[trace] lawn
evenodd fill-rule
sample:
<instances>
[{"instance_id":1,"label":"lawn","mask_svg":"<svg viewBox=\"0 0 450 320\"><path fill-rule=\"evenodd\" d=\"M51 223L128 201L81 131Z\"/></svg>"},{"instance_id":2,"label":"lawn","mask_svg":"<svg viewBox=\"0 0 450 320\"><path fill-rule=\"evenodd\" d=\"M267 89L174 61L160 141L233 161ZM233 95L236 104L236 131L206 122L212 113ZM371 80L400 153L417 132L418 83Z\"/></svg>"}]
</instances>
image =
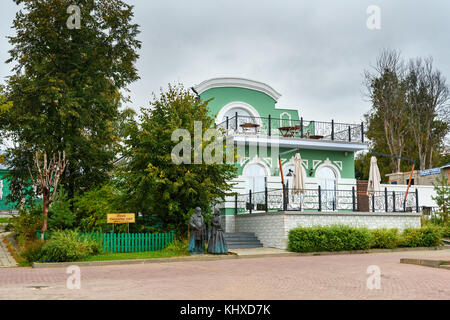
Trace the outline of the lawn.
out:
<instances>
[{"instance_id":1,"label":"lawn","mask_svg":"<svg viewBox=\"0 0 450 320\"><path fill-rule=\"evenodd\" d=\"M1 217L0 218L0 223L7 223L11 222L11 218Z\"/></svg>"},{"instance_id":2,"label":"lawn","mask_svg":"<svg viewBox=\"0 0 450 320\"><path fill-rule=\"evenodd\" d=\"M105 253L89 256L82 261L97 261L120 260L145 259L164 258L182 256L189 256L187 245L187 242L183 243L177 241L166 248L162 250L154 251L141 252L123 253Z\"/></svg>"}]
</instances>

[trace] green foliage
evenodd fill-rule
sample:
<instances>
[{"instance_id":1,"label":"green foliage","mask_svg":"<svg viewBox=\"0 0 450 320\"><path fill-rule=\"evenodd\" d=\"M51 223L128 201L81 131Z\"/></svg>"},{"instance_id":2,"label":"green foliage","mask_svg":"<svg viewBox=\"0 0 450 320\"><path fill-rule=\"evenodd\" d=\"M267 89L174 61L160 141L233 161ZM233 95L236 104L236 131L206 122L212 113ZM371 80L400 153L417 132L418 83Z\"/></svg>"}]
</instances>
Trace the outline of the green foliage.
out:
<instances>
[{"instance_id":1,"label":"green foliage","mask_svg":"<svg viewBox=\"0 0 450 320\"><path fill-rule=\"evenodd\" d=\"M26 241L21 245L20 252L21 257L25 259L26 261L30 263L38 261L42 258L43 254L43 248L44 242L43 242L39 240L29 240L27 241Z\"/></svg>"},{"instance_id":2,"label":"green foliage","mask_svg":"<svg viewBox=\"0 0 450 320\"><path fill-rule=\"evenodd\" d=\"M436 197L433 196L432 198L440 208L440 215L443 217L444 223L448 223L448 219L450 204L450 188L448 179L443 173L440 177L436 179L436 183L433 183L436 193Z\"/></svg>"},{"instance_id":3,"label":"green foliage","mask_svg":"<svg viewBox=\"0 0 450 320\"><path fill-rule=\"evenodd\" d=\"M119 109L123 101L127 101L128 97L122 94L128 85L139 78L135 65L138 58L137 50L142 46L137 38L139 33L138 25L132 23L133 7L120 0L79 0L75 2L81 8L81 28L72 30L67 27L67 7L75 3L71 0L14 0L20 7L12 26L15 32L9 39L11 46L9 63L13 63L13 74L7 78L5 90L8 103L8 112L3 112L0 118L0 136L12 140L14 147L8 149L8 164L12 169L9 174L11 182L10 200L17 201L23 198L29 199L33 195L28 169L33 167L32 157L35 150L51 154L65 150L68 164L61 182L71 199L76 195L108 181L113 159L120 149L120 129L123 116Z\"/></svg>"},{"instance_id":4,"label":"green foliage","mask_svg":"<svg viewBox=\"0 0 450 320\"><path fill-rule=\"evenodd\" d=\"M289 238L288 247L289 251L300 252L331 251L360 250L364 250L368 249L373 238L367 228L353 228L345 226L335 225L337 226L305 228L303 227L293 229L289 231L288 240Z\"/></svg>"},{"instance_id":5,"label":"green foliage","mask_svg":"<svg viewBox=\"0 0 450 320\"><path fill-rule=\"evenodd\" d=\"M419 228L408 228L404 230L401 236L401 240L400 245L406 247L424 247L439 246L442 235L441 230L439 227L431 225L426 225L425 227Z\"/></svg>"},{"instance_id":6,"label":"green foliage","mask_svg":"<svg viewBox=\"0 0 450 320\"><path fill-rule=\"evenodd\" d=\"M176 240L172 242L165 248L163 250L169 253L173 253L179 255L189 255L188 248L188 240Z\"/></svg>"},{"instance_id":7,"label":"green foliage","mask_svg":"<svg viewBox=\"0 0 450 320\"><path fill-rule=\"evenodd\" d=\"M373 240L371 244L371 248L389 248L389 249L398 247L401 241L400 234L399 234L397 229L376 229L374 230L370 230L373 236Z\"/></svg>"},{"instance_id":8,"label":"green foliage","mask_svg":"<svg viewBox=\"0 0 450 320\"><path fill-rule=\"evenodd\" d=\"M111 185L107 184L99 188L86 192L81 196L76 197L73 201L77 219L77 224L83 232L104 231L108 231L110 228L107 223L107 214L109 213L120 212L119 201L120 197L118 191Z\"/></svg>"},{"instance_id":9,"label":"green foliage","mask_svg":"<svg viewBox=\"0 0 450 320\"><path fill-rule=\"evenodd\" d=\"M437 226L431 225L420 228L409 228L404 230L402 234L399 234L397 229L383 229L369 230L365 228L358 228L336 225L337 226L317 227L309 228L301 227L290 230L288 237L288 250L296 252L344 251L355 250L365 250L371 248L396 248L400 246L407 247L428 247L439 246L442 234L442 228Z\"/></svg>"},{"instance_id":10,"label":"green foliage","mask_svg":"<svg viewBox=\"0 0 450 320\"><path fill-rule=\"evenodd\" d=\"M210 212L210 206L224 197L231 189L230 180L235 177L237 172L235 166L231 164L194 164L193 153L189 158L192 164L174 164L171 155L173 149L180 141L172 141L172 133L177 129L186 129L190 133L192 147L194 134L194 121L200 121L202 125L202 135L214 125L214 120L209 114L207 105L208 101L197 102L192 94L181 86L169 86L168 92L162 92L159 98L155 97L151 108L143 108L139 121L130 121L126 133L126 150L124 154L127 161L120 174L121 187L124 195L124 206L133 212L141 212L144 216L155 216L161 221L163 230L175 230L180 235L187 235L188 221L195 207L200 207L205 212ZM206 146L203 142L201 151L205 150Z\"/></svg>"},{"instance_id":11,"label":"green foliage","mask_svg":"<svg viewBox=\"0 0 450 320\"><path fill-rule=\"evenodd\" d=\"M55 199L50 207L49 211L48 224L48 230L52 231L56 229L60 230L68 228L74 226L75 218L75 213L72 212L70 208L71 204L71 200L67 199L67 193L61 188Z\"/></svg>"},{"instance_id":12,"label":"green foliage","mask_svg":"<svg viewBox=\"0 0 450 320\"><path fill-rule=\"evenodd\" d=\"M42 212L42 205L35 205L27 209L25 208L20 209L18 216L12 217L12 231L13 231L21 235L24 239L31 240L36 239L36 231L41 230L43 221Z\"/></svg>"},{"instance_id":13,"label":"green foliage","mask_svg":"<svg viewBox=\"0 0 450 320\"><path fill-rule=\"evenodd\" d=\"M63 231L56 231L51 234L51 239L44 244L42 248L42 253L41 260L48 262L64 262L77 261L85 258L91 255L97 254L101 252L101 244L88 237L81 237L76 230L65 230Z\"/></svg>"}]
</instances>

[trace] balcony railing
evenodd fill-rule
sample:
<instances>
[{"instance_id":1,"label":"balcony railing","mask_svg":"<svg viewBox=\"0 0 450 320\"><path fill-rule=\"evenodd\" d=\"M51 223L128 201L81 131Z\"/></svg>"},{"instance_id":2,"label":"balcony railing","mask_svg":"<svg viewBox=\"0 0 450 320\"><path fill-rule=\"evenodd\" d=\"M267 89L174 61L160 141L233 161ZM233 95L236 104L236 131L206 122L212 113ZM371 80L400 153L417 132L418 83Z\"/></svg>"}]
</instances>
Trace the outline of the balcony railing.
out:
<instances>
[{"instance_id":1,"label":"balcony railing","mask_svg":"<svg viewBox=\"0 0 450 320\"><path fill-rule=\"evenodd\" d=\"M387 190L376 192L372 196L362 195L358 195L354 186L351 190L331 190L321 189L320 186L316 189L310 189L298 190L285 188L281 189L267 190L259 192L250 192L247 194L235 194L233 204L236 214L262 212L297 211L309 211L328 212L332 211L341 212L358 212L362 208L369 208L369 212L419 212L418 190L409 192L406 197L406 192L392 191ZM230 203L226 207L231 207ZM365 206L362 202L366 202Z\"/></svg>"},{"instance_id":2,"label":"balcony railing","mask_svg":"<svg viewBox=\"0 0 450 320\"><path fill-rule=\"evenodd\" d=\"M327 122L299 119L301 120L293 120L286 118L273 118L269 115L268 117L258 117L260 118L238 115L231 117L227 117L225 121L216 126L224 129L227 134L240 135L261 135L288 138L297 138L316 139L347 142L360 142L364 143L364 124L352 124L338 123L333 121Z\"/></svg>"}]
</instances>

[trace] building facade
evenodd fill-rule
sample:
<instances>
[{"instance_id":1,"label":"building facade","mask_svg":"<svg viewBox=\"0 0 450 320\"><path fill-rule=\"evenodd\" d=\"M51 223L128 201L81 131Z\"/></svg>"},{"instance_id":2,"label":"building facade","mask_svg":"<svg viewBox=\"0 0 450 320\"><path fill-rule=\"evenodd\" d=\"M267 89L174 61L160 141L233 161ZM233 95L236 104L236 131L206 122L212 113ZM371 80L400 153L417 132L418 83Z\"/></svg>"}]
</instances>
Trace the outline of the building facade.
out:
<instances>
[{"instance_id":1,"label":"building facade","mask_svg":"<svg viewBox=\"0 0 450 320\"><path fill-rule=\"evenodd\" d=\"M214 78L203 82L193 88L199 93L202 100L210 100L209 107L217 127L224 129L228 137L232 137L234 144L239 152L236 164L239 176L232 182L234 186L233 191L241 195L252 193L254 211L258 211L258 203L262 209L263 204L258 202L258 195L262 196L262 193L283 189L279 161L280 157L286 188L293 185L288 173L294 169L294 157L297 152L301 154L304 174L306 178L306 189L317 190L319 186L328 192L322 192L323 207L331 210L338 190L350 190L356 185L354 163L355 152L366 149L362 124L347 124L331 121L326 122L302 118L299 108L283 108L278 106L277 102L281 95L269 85L253 80L238 78ZM223 215L235 215L236 199L230 197L225 203L222 209Z\"/></svg>"}]
</instances>

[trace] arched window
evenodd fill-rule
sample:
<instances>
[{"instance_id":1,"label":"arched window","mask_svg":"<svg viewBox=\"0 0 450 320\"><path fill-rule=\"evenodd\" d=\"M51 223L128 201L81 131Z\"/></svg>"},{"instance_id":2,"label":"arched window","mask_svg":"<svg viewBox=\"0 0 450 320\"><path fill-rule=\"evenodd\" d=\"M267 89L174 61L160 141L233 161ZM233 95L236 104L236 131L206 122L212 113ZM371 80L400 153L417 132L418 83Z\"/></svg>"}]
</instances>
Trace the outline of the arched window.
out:
<instances>
[{"instance_id":1,"label":"arched window","mask_svg":"<svg viewBox=\"0 0 450 320\"><path fill-rule=\"evenodd\" d=\"M255 121L254 117L246 110L242 108L232 108L225 113L222 119L222 122L225 122L227 118L230 120L236 116L236 112L238 115L239 122L249 122L254 123Z\"/></svg>"},{"instance_id":2,"label":"arched window","mask_svg":"<svg viewBox=\"0 0 450 320\"><path fill-rule=\"evenodd\" d=\"M333 211L336 209L336 197L337 177L335 172L332 168L328 167L321 167L316 174L321 190L322 206L322 210Z\"/></svg>"}]
</instances>

